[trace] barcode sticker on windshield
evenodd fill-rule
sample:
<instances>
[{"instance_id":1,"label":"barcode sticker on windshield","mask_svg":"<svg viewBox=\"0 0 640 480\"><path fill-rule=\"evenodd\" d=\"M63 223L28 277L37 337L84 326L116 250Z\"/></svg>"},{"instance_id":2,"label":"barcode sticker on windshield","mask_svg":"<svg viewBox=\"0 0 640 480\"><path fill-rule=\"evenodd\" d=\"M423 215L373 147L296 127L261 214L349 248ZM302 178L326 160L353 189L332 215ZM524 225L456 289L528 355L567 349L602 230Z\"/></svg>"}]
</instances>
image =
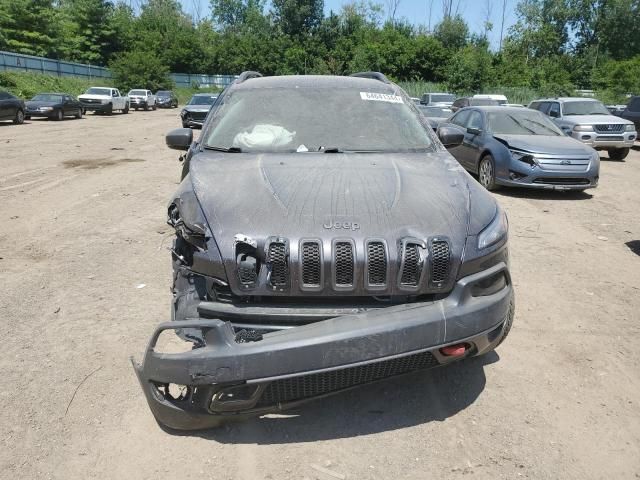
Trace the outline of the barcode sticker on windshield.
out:
<instances>
[{"instance_id":1,"label":"barcode sticker on windshield","mask_svg":"<svg viewBox=\"0 0 640 480\"><path fill-rule=\"evenodd\" d=\"M361 99L369 101L379 101L391 103L403 103L402 97L397 95L384 94L380 93L368 92L360 92Z\"/></svg>"}]
</instances>

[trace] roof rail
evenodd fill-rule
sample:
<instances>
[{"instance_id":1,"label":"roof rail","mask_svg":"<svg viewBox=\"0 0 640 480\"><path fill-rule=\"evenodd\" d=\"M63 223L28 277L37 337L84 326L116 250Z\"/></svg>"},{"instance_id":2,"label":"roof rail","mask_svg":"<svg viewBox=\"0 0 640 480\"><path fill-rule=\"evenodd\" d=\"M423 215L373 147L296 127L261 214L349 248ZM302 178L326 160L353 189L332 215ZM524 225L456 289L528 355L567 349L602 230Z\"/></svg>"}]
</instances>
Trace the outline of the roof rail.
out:
<instances>
[{"instance_id":1,"label":"roof rail","mask_svg":"<svg viewBox=\"0 0 640 480\"><path fill-rule=\"evenodd\" d=\"M261 73L253 71L243 71L238 77L235 81L235 83L241 83L249 79L261 77L263 76Z\"/></svg>"},{"instance_id":2,"label":"roof rail","mask_svg":"<svg viewBox=\"0 0 640 480\"><path fill-rule=\"evenodd\" d=\"M391 83L383 73L377 72L369 71L371 72L360 72L349 75L351 77L356 77L367 78L377 80L387 84Z\"/></svg>"}]
</instances>

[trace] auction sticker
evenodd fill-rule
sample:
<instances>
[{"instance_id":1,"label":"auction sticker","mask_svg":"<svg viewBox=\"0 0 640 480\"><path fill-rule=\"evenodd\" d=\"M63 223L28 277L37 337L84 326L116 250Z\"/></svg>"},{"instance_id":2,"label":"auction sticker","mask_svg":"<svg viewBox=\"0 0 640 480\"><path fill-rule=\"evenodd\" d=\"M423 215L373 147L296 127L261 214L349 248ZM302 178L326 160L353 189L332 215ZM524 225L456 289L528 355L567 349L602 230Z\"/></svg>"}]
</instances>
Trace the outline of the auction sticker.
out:
<instances>
[{"instance_id":1,"label":"auction sticker","mask_svg":"<svg viewBox=\"0 0 640 480\"><path fill-rule=\"evenodd\" d=\"M380 93L370 92L360 92L361 99L369 101L379 101L391 103L403 103L402 97L397 95L384 94Z\"/></svg>"}]
</instances>

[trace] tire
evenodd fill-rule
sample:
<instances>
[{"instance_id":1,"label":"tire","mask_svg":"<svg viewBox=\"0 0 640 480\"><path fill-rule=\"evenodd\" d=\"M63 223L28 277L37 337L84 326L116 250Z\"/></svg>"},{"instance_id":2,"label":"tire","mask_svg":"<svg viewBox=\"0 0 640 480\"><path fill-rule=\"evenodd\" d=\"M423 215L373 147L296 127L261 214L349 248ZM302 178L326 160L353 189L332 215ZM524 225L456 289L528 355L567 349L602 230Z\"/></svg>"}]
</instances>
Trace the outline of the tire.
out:
<instances>
[{"instance_id":1,"label":"tire","mask_svg":"<svg viewBox=\"0 0 640 480\"><path fill-rule=\"evenodd\" d=\"M144 106L144 111L148 111L149 109L148 105L146 103Z\"/></svg>"},{"instance_id":2,"label":"tire","mask_svg":"<svg viewBox=\"0 0 640 480\"><path fill-rule=\"evenodd\" d=\"M56 121L62 121L64 118L64 114L62 110L57 110L54 117Z\"/></svg>"},{"instance_id":3,"label":"tire","mask_svg":"<svg viewBox=\"0 0 640 480\"><path fill-rule=\"evenodd\" d=\"M24 123L25 116L23 111L22 109L18 109L14 118L13 121L14 124L19 125Z\"/></svg>"},{"instance_id":4,"label":"tire","mask_svg":"<svg viewBox=\"0 0 640 480\"><path fill-rule=\"evenodd\" d=\"M82 108L80 108L75 115L75 118L78 119L82 119L83 113Z\"/></svg>"},{"instance_id":5,"label":"tire","mask_svg":"<svg viewBox=\"0 0 640 480\"><path fill-rule=\"evenodd\" d=\"M32 118L30 116L26 116L25 115L24 120L29 120Z\"/></svg>"},{"instance_id":6,"label":"tire","mask_svg":"<svg viewBox=\"0 0 640 480\"><path fill-rule=\"evenodd\" d=\"M122 111L123 114L128 114L129 112L129 103L127 103L126 102L125 107Z\"/></svg>"},{"instance_id":7,"label":"tire","mask_svg":"<svg viewBox=\"0 0 640 480\"><path fill-rule=\"evenodd\" d=\"M185 128L190 128L190 127L187 123L183 122L182 123L182 127Z\"/></svg>"},{"instance_id":8,"label":"tire","mask_svg":"<svg viewBox=\"0 0 640 480\"><path fill-rule=\"evenodd\" d=\"M611 149L607 150L610 159L620 161L624 160L628 155L630 149L628 148L621 148L619 149Z\"/></svg>"},{"instance_id":9,"label":"tire","mask_svg":"<svg viewBox=\"0 0 640 480\"><path fill-rule=\"evenodd\" d=\"M152 109L154 112L157 108L156 104L154 103L152 107Z\"/></svg>"},{"instance_id":10,"label":"tire","mask_svg":"<svg viewBox=\"0 0 640 480\"><path fill-rule=\"evenodd\" d=\"M478 168L478 180L480 184L488 190L491 191L495 190L499 188L495 181L495 166L494 161L491 155L485 155L480 161Z\"/></svg>"},{"instance_id":11,"label":"tire","mask_svg":"<svg viewBox=\"0 0 640 480\"><path fill-rule=\"evenodd\" d=\"M104 113L108 115L112 115L113 111L113 104L110 103L104 111Z\"/></svg>"},{"instance_id":12,"label":"tire","mask_svg":"<svg viewBox=\"0 0 640 480\"><path fill-rule=\"evenodd\" d=\"M139 110L138 107L134 107L134 110L137 111Z\"/></svg>"},{"instance_id":13,"label":"tire","mask_svg":"<svg viewBox=\"0 0 640 480\"><path fill-rule=\"evenodd\" d=\"M512 327L515 315L515 301L513 297L512 298L507 315L503 329L502 337L499 342L496 346L497 347L502 344L507 337Z\"/></svg>"}]
</instances>

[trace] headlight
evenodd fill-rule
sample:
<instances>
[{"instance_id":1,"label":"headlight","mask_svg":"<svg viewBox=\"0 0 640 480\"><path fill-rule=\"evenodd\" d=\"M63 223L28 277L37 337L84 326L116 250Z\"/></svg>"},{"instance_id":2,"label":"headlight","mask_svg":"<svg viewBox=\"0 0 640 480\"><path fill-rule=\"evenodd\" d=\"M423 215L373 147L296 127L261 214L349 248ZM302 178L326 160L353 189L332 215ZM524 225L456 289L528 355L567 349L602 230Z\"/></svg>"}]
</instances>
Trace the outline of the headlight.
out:
<instances>
[{"instance_id":1,"label":"headlight","mask_svg":"<svg viewBox=\"0 0 640 480\"><path fill-rule=\"evenodd\" d=\"M518 160L523 162L531 166L533 166L537 165L537 163L532 155L528 154L528 153L515 150L509 150L512 156L515 160Z\"/></svg>"},{"instance_id":2,"label":"headlight","mask_svg":"<svg viewBox=\"0 0 640 480\"><path fill-rule=\"evenodd\" d=\"M53 107L40 107L39 111L49 111L53 110Z\"/></svg>"},{"instance_id":3,"label":"headlight","mask_svg":"<svg viewBox=\"0 0 640 480\"><path fill-rule=\"evenodd\" d=\"M591 125L577 125L572 129L575 131L593 131L593 126Z\"/></svg>"},{"instance_id":4,"label":"headlight","mask_svg":"<svg viewBox=\"0 0 640 480\"><path fill-rule=\"evenodd\" d=\"M627 124L625 127L625 131L629 132L631 131L635 131L635 125L633 124Z\"/></svg>"},{"instance_id":5,"label":"headlight","mask_svg":"<svg viewBox=\"0 0 640 480\"><path fill-rule=\"evenodd\" d=\"M481 250L493 245L505 238L508 232L508 221L505 213L502 209L498 208L497 214L492 221L478 236L478 249Z\"/></svg>"}]
</instances>

